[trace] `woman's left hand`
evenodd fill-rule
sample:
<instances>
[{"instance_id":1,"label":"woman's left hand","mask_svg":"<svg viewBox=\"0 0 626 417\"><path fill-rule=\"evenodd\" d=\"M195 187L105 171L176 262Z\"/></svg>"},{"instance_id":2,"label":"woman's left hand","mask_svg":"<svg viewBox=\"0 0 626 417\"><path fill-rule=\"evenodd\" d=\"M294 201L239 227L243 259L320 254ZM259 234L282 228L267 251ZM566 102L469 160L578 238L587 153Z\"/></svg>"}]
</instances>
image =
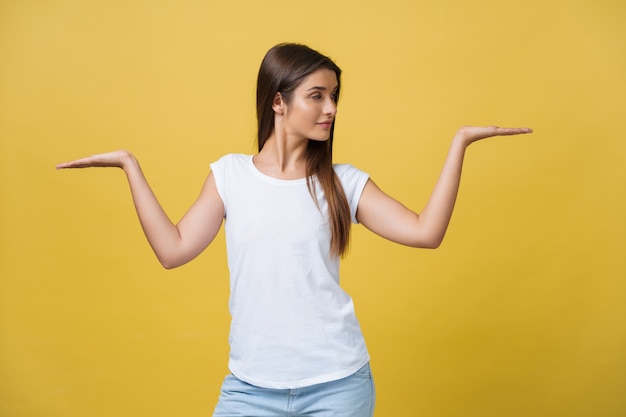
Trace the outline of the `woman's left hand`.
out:
<instances>
[{"instance_id":1,"label":"woman's left hand","mask_svg":"<svg viewBox=\"0 0 626 417\"><path fill-rule=\"evenodd\" d=\"M454 139L459 141L466 146L467 146L476 141L495 136L506 136L524 134L532 133L532 129L523 127L521 128L505 128L494 126L481 127L469 126L464 126L458 130Z\"/></svg>"},{"instance_id":2,"label":"woman's left hand","mask_svg":"<svg viewBox=\"0 0 626 417\"><path fill-rule=\"evenodd\" d=\"M436 248L441 244L449 223L455 203L459 186L463 161L466 147L475 141L495 136L506 136L533 133L531 128L501 128L496 126L480 127L465 126L459 129L455 136L442 171L429 200L421 214L414 212L380 190L371 179L367 183L360 199L357 212L358 221L375 233L389 240L409 246L425 248Z\"/></svg>"}]
</instances>

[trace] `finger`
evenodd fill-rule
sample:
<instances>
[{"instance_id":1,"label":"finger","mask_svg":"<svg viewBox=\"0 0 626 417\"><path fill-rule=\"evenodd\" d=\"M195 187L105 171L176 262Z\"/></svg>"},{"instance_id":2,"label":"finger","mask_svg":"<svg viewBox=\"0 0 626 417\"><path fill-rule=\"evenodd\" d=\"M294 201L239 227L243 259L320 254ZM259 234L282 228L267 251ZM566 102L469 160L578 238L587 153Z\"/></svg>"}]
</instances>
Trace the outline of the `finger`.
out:
<instances>
[{"instance_id":1,"label":"finger","mask_svg":"<svg viewBox=\"0 0 626 417\"><path fill-rule=\"evenodd\" d=\"M525 128L527 127L519 128L502 128L498 127L495 132L499 135L511 135L526 134L531 133L534 131L530 128Z\"/></svg>"},{"instance_id":2,"label":"finger","mask_svg":"<svg viewBox=\"0 0 626 417\"><path fill-rule=\"evenodd\" d=\"M101 161L98 160L99 155L92 156L71 161L58 164L56 167L57 169L74 168L80 168L95 167L101 165Z\"/></svg>"},{"instance_id":3,"label":"finger","mask_svg":"<svg viewBox=\"0 0 626 417\"><path fill-rule=\"evenodd\" d=\"M66 162L55 165L57 170L62 169L71 168L76 167L76 162L74 161L70 161L72 162Z\"/></svg>"},{"instance_id":4,"label":"finger","mask_svg":"<svg viewBox=\"0 0 626 417\"><path fill-rule=\"evenodd\" d=\"M76 161L72 161L61 163L57 165L56 164L56 169L77 168L81 168L89 166L86 162L85 160L74 160Z\"/></svg>"}]
</instances>

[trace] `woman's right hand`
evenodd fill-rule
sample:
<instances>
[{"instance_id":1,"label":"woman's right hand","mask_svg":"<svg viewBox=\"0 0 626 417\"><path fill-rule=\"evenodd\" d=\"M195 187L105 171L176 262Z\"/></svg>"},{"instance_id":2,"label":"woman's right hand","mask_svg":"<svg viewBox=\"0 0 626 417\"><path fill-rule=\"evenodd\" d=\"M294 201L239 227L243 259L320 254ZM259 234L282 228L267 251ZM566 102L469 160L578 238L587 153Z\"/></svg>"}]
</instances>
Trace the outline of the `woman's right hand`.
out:
<instances>
[{"instance_id":1,"label":"woman's right hand","mask_svg":"<svg viewBox=\"0 0 626 417\"><path fill-rule=\"evenodd\" d=\"M158 259L165 268L172 268L183 264L194 258L208 246L217 234L221 226L224 216L224 205L218 192L212 172L208 176L198 198L176 226L169 218L158 202L139 166L139 162L130 152L123 150L118 150L111 152L99 154L56 165L56 169L63 169L97 167L118 167L124 170L129 183L134 204L141 224L146 236Z\"/></svg>"},{"instance_id":2,"label":"woman's right hand","mask_svg":"<svg viewBox=\"0 0 626 417\"><path fill-rule=\"evenodd\" d=\"M112 152L97 154L88 157L75 160L58 164L55 169L83 168L94 167L112 167L125 168L134 158L132 154L125 150L118 150Z\"/></svg>"}]
</instances>

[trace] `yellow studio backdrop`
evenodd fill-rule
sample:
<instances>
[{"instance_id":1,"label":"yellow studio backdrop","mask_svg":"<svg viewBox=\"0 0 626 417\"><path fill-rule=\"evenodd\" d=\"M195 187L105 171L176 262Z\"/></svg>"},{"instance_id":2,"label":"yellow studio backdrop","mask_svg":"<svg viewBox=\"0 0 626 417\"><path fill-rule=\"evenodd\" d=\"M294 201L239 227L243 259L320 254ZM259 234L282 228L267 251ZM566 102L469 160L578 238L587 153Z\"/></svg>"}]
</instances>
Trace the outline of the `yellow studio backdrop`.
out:
<instances>
[{"instance_id":1,"label":"yellow studio backdrop","mask_svg":"<svg viewBox=\"0 0 626 417\"><path fill-rule=\"evenodd\" d=\"M623 132L626 86L626 4L622 1L355 1L154 1L4 0L0 2L0 415L4 417L210 416L228 363L228 281L223 234L195 261L175 271L162 270L141 233L122 171L109 169L55 172L55 163L122 147L134 151L163 206L176 222L194 200L213 161L228 152L254 152L254 94L256 71L266 50L280 41L300 41L332 56L344 71L344 86L337 122L335 159L365 169L383 189L417 211L426 203L456 128L467 123L534 127L534 135L483 141L469 148L457 207L445 242L437 251L415 250L391 244L355 226L351 253L342 266L342 282L353 297L371 353L378 393L376 416L603 416L626 416L626 220L626 147Z\"/></svg>"}]
</instances>

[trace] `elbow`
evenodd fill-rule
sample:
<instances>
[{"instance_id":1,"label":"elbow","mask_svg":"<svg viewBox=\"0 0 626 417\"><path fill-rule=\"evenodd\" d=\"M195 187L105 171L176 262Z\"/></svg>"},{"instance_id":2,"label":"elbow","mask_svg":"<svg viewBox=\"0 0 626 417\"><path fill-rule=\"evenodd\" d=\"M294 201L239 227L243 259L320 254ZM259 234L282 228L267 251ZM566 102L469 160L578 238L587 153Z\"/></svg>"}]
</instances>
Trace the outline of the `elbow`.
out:
<instances>
[{"instance_id":1,"label":"elbow","mask_svg":"<svg viewBox=\"0 0 626 417\"><path fill-rule=\"evenodd\" d=\"M428 241L427 249L438 249L441 245L443 242L445 235L445 231L444 229L443 233L438 233L434 236Z\"/></svg>"},{"instance_id":2,"label":"elbow","mask_svg":"<svg viewBox=\"0 0 626 417\"><path fill-rule=\"evenodd\" d=\"M427 249L435 249L439 248L442 242L442 240L433 240L431 241L423 241L415 245L412 246L416 248Z\"/></svg>"},{"instance_id":3,"label":"elbow","mask_svg":"<svg viewBox=\"0 0 626 417\"><path fill-rule=\"evenodd\" d=\"M159 262L163 268L168 270L176 268L186 264L196 257L200 253L180 248L169 248L168 250L158 251L154 251L157 258Z\"/></svg>"},{"instance_id":4,"label":"elbow","mask_svg":"<svg viewBox=\"0 0 626 417\"><path fill-rule=\"evenodd\" d=\"M170 270L175 268L179 266L179 265L169 263L165 262L160 262L163 268L167 270Z\"/></svg>"},{"instance_id":5,"label":"elbow","mask_svg":"<svg viewBox=\"0 0 626 417\"><path fill-rule=\"evenodd\" d=\"M437 235L431 236L423 236L420 238L416 239L408 245L414 248L427 249L435 249L439 248L443 241L443 236Z\"/></svg>"},{"instance_id":6,"label":"elbow","mask_svg":"<svg viewBox=\"0 0 626 417\"><path fill-rule=\"evenodd\" d=\"M444 239L446 232L445 228L444 230L440 230L432 231L426 234L423 238L423 248L428 249L436 249L440 247Z\"/></svg>"},{"instance_id":7,"label":"elbow","mask_svg":"<svg viewBox=\"0 0 626 417\"><path fill-rule=\"evenodd\" d=\"M184 264L184 262L182 262L178 259L174 257L171 257L157 256L157 258L159 262L164 269L169 270L176 268Z\"/></svg>"},{"instance_id":8,"label":"elbow","mask_svg":"<svg viewBox=\"0 0 626 417\"><path fill-rule=\"evenodd\" d=\"M440 246L442 242L442 240L438 240L436 241L430 242L426 245L423 247L426 249L438 249Z\"/></svg>"}]
</instances>

